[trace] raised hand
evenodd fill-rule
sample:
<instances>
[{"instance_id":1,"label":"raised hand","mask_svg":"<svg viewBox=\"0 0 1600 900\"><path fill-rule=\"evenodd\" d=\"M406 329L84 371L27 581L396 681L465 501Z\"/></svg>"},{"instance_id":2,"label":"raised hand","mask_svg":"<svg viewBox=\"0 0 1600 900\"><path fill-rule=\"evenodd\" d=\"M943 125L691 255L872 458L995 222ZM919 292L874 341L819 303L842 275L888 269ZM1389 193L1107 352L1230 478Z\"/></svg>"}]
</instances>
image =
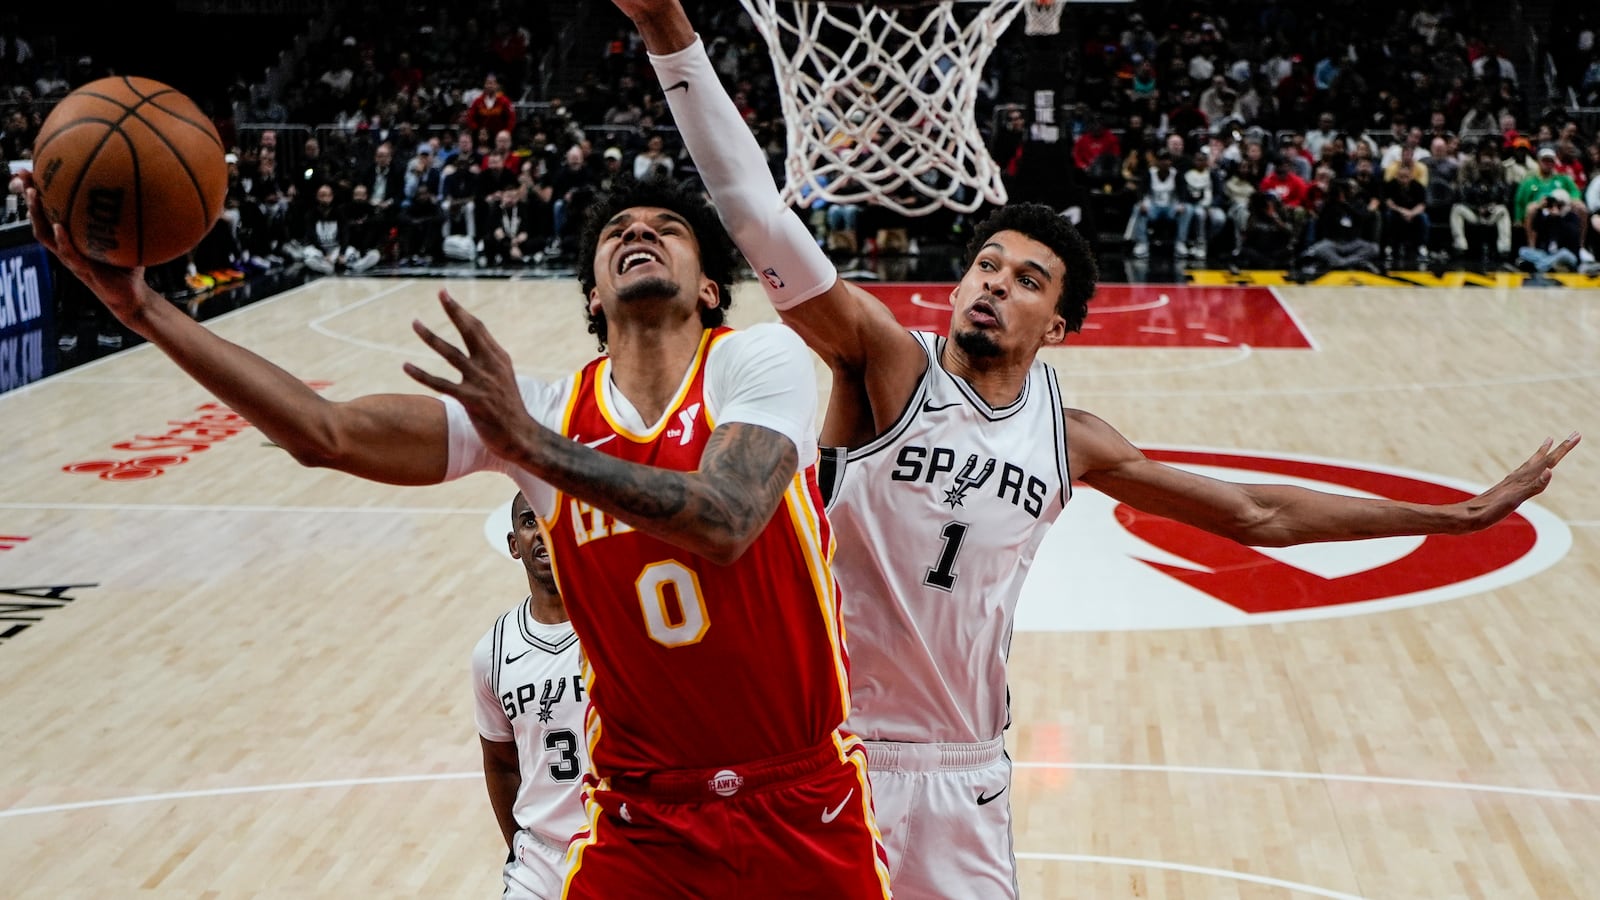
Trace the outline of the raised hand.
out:
<instances>
[{"instance_id":1,"label":"raised hand","mask_svg":"<svg viewBox=\"0 0 1600 900\"><path fill-rule=\"evenodd\" d=\"M1581 434L1574 432L1558 444L1548 437L1533 455L1493 487L1465 503L1471 514L1469 530L1477 530L1491 526L1513 512L1521 503L1542 492L1551 480L1555 466L1581 441Z\"/></svg>"},{"instance_id":2,"label":"raised hand","mask_svg":"<svg viewBox=\"0 0 1600 900\"><path fill-rule=\"evenodd\" d=\"M461 373L463 381L455 383L431 374L409 362L402 367L410 377L439 393L453 397L462 404L486 447L507 460L517 461L528 451L542 429L527 411L509 354L495 340L481 321L469 313L445 291L439 291L440 303L462 337L465 353L418 321L413 321L413 329L425 343Z\"/></svg>"}]
</instances>

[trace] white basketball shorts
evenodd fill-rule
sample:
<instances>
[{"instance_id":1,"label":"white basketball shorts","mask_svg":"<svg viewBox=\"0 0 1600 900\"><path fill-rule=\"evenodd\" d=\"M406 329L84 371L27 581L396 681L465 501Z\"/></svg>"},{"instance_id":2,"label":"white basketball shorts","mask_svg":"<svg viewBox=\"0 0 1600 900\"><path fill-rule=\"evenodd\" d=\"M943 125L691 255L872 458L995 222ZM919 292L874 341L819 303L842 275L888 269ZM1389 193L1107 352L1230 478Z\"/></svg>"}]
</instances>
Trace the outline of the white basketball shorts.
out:
<instances>
[{"instance_id":1,"label":"white basketball shorts","mask_svg":"<svg viewBox=\"0 0 1600 900\"><path fill-rule=\"evenodd\" d=\"M892 889L897 900L973 900L1014 900L1018 897L1010 805L1011 762L1004 752L1003 739L981 744L926 744L865 741L876 817L889 858Z\"/></svg>"}]
</instances>

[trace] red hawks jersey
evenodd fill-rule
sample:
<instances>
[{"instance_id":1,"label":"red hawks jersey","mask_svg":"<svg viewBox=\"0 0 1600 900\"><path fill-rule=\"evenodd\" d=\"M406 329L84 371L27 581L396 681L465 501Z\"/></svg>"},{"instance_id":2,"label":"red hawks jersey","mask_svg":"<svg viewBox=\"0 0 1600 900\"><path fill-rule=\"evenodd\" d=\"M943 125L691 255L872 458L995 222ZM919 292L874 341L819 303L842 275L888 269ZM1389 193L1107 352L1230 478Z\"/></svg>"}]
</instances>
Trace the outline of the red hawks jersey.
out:
<instances>
[{"instance_id":1,"label":"red hawks jersey","mask_svg":"<svg viewBox=\"0 0 1600 900\"><path fill-rule=\"evenodd\" d=\"M573 497L558 492L552 512L543 519L556 580L583 645L591 703L585 725L592 764L600 776L644 770L718 767L793 753L829 739L849 711L847 667L843 646L838 592L829 569L833 541L822 507L813 460L806 453L776 512L754 543L733 563L724 567L640 531ZM713 347L735 332L723 328L707 331L678 395L650 431L632 431L607 393L609 359L597 359L574 376L560 430L570 438L626 461L685 471L696 470L718 417L706 391L706 361Z\"/></svg>"}]
</instances>

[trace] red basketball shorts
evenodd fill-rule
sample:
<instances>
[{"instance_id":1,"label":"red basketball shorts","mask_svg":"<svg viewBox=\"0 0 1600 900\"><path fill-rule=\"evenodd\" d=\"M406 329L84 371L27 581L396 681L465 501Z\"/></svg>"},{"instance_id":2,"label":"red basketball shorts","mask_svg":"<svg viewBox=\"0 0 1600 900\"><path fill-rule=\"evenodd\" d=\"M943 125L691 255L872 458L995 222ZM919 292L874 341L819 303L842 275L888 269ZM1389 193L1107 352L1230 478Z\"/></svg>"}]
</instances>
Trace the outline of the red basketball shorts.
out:
<instances>
[{"instance_id":1,"label":"red basketball shorts","mask_svg":"<svg viewBox=\"0 0 1600 900\"><path fill-rule=\"evenodd\" d=\"M873 816L864 749L855 738L837 736L824 745L796 754L718 770L682 770L592 781L583 792L590 825L574 839L568 851L569 870L562 897L572 900L630 900L634 898L891 898L886 857Z\"/></svg>"}]
</instances>

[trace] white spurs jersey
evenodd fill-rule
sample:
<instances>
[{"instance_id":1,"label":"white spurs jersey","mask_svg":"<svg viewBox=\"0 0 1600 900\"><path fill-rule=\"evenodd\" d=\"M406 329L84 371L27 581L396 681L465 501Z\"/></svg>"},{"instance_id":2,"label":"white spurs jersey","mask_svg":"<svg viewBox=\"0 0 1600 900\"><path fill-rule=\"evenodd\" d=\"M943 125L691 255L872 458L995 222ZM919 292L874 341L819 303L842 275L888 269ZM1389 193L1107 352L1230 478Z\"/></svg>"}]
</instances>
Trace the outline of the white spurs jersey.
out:
<instances>
[{"instance_id":1,"label":"white spurs jersey","mask_svg":"<svg viewBox=\"0 0 1600 900\"><path fill-rule=\"evenodd\" d=\"M527 600L501 616L475 646L472 660L476 725L481 736L491 741L515 741L522 780L512 810L519 827L560 848L586 823L579 789L589 764L583 736L587 697L581 671L581 649L570 623L546 625L532 619Z\"/></svg>"},{"instance_id":2,"label":"white spurs jersey","mask_svg":"<svg viewBox=\"0 0 1600 900\"><path fill-rule=\"evenodd\" d=\"M950 374L938 363L945 340L931 333L914 332L930 363L901 419L874 441L847 454L833 448L819 473L838 547L833 569L842 591L850 665L852 711L846 726L862 739L907 742L983 742L999 738L1009 722L1006 668L1017 600L1039 543L1070 497L1062 400L1054 369L1035 360L1016 402L992 409L966 382Z\"/></svg>"}]
</instances>

